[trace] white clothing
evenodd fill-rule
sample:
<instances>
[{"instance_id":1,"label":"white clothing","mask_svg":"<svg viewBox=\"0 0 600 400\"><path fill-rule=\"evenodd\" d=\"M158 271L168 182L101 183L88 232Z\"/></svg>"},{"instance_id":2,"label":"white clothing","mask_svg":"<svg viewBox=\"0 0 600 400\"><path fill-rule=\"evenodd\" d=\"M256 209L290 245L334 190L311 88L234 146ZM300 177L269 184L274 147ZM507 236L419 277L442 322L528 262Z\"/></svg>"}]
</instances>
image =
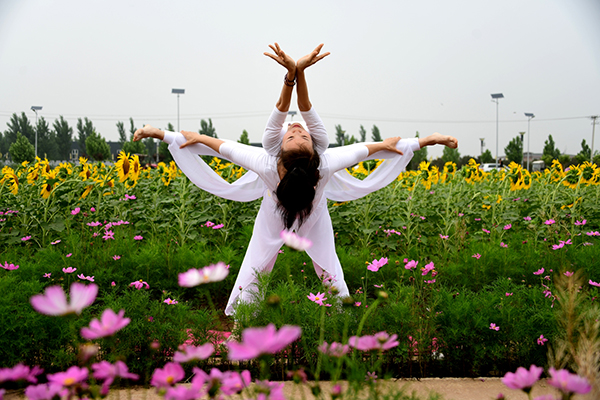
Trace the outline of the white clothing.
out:
<instances>
[{"instance_id":1,"label":"white clothing","mask_svg":"<svg viewBox=\"0 0 600 400\"><path fill-rule=\"evenodd\" d=\"M250 242L225 311L229 315L233 314L238 300L251 301L251 291L255 291L256 272L270 272L276 260L278 252L283 243L279 233L285 228L274 195L280 179L277 169L277 157L285 130L281 128L287 115L275 109L268 122L263 139L263 148L248 146L227 140L219 148L220 154L201 144L192 145L182 149L178 147L187 141L180 133L166 132L164 140L169 144L169 149L179 167L197 187L220 197L238 201L250 201L263 197ZM368 150L364 143L328 149L327 133L317 113L312 109L302 114L321 161L319 170L321 178L317 186L311 214L297 231L298 235L310 239L314 245L307 251L319 276L325 271L336 280L334 284L342 297L350 294L343 276L343 271L335 250L334 233L327 207L327 200L346 201L357 199L386 186L393 181L406 166L412 157L414 151L419 149L418 139L400 140L396 147L404 152L404 157L392 152L380 152L368 157ZM198 155L211 155L227 159L245 168L249 171L234 183L227 183L201 159ZM345 169L363 160L385 158L381 165L363 181L353 177Z\"/></svg>"}]
</instances>

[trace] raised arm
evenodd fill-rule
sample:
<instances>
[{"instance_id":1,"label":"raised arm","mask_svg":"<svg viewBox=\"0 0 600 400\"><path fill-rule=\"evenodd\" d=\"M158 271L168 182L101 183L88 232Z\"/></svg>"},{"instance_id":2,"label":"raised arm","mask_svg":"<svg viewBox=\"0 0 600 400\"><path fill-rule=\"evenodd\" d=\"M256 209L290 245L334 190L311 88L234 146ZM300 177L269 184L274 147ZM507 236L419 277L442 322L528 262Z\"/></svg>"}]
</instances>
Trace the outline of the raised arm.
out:
<instances>
[{"instance_id":1,"label":"raised arm","mask_svg":"<svg viewBox=\"0 0 600 400\"><path fill-rule=\"evenodd\" d=\"M275 54L265 52L264 55L268 56L288 70L284 78L284 83L278 100L276 104L277 109L282 112L287 112L290 106L292 93L296 78L296 64L294 60L282 50L276 42L274 45L269 45Z\"/></svg>"},{"instance_id":2,"label":"raised arm","mask_svg":"<svg viewBox=\"0 0 600 400\"><path fill-rule=\"evenodd\" d=\"M297 87L298 105L300 111L308 111L313 107L309 99L308 89L305 76L304 70L329 55L330 53L319 54L324 44L319 44L312 52L298 60L296 64Z\"/></svg>"}]
</instances>

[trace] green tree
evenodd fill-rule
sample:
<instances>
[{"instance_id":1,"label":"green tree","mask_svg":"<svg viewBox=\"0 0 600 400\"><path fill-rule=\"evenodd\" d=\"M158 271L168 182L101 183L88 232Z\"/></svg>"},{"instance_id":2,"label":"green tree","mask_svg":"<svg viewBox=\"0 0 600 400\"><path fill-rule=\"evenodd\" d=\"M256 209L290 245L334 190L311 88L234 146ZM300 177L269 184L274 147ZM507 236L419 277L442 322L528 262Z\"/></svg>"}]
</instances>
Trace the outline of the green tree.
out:
<instances>
[{"instance_id":1,"label":"green tree","mask_svg":"<svg viewBox=\"0 0 600 400\"><path fill-rule=\"evenodd\" d=\"M583 139L581 144L582 148L581 150L575 157L578 163L581 164L585 162L586 161L590 161L591 159L591 149L587 144L585 139Z\"/></svg>"},{"instance_id":2,"label":"green tree","mask_svg":"<svg viewBox=\"0 0 600 400\"><path fill-rule=\"evenodd\" d=\"M25 161L32 162L35 158L35 149L28 139L19 132L17 132L16 139L10 146L9 151L12 161L19 164Z\"/></svg>"},{"instance_id":3,"label":"green tree","mask_svg":"<svg viewBox=\"0 0 600 400\"><path fill-rule=\"evenodd\" d=\"M86 117L84 120L78 118L77 126L78 136L78 141L82 155L89 156L89 154L86 149L86 139L91 136L95 134L95 129L91 121Z\"/></svg>"},{"instance_id":4,"label":"green tree","mask_svg":"<svg viewBox=\"0 0 600 400\"><path fill-rule=\"evenodd\" d=\"M25 112L21 112L21 116L17 116L17 114L13 113L10 120L7 124L8 128L5 132L5 137L9 145L17 140L17 133L21 132L20 133L33 144L35 140L35 132L34 128L29 121Z\"/></svg>"},{"instance_id":5,"label":"green tree","mask_svg":"<svg viewBox=\"0 0 600 400\"><path fill-rule=\"evenodd\" d=\"M342 129L341 125L335 125L336 135L336 142L338 146L342 146L346 144L348 144L348 136L344 133L347 132Z\"/></svg>"},{"instance_id":6,"label":"green tree","mask_svg":"<svg viewBox=\"0 0 600 400\"><path fill-rule=\"evenodd\" d=\"M39 118L36 128L38 139L38 156L42 159L46 158L49 160L56 160L59 158L58 149L55 132L50 129L49 125L43 116Z\"/></svg>"},{"instance_id":7,"label":"green tree","mask_svg":"<svg viewBox=\"0 0 600 400\"><path fill-rule=\"evenodd\" d=\"M119 136L119 144L120 142L122 148L123 144L127 141L126 131L125 130L124 123L120 121L119 120L116 124Z\"/></svg>"},{"instance_id":8,"label":"green tree","mask_svg":"<svg viewBox=\"0 0 600 400\"><path fill-rule=\"evenodd\" d=\"M212 121L209 117L208 122L208 124L203 118L200 122L201 127L199 131L200 134L204 134L204 135L216 138L218 138L216 131L216 130L213 126Z\"/></svg>"},{"instance_id":9,"label":"green tree","mask_svg":"<svg viewBox=\"0 0 600 400\"><path fill-rule=\"evenodd\" d=\"M545 141L543 151L542 159L547 167L551 166L553 159L559 159L560 155L560 151L557 149L554 141L552 135L549 135L548 139Z\"/></svg>"},{"instance_id":10,"label":"green tree","mask_svg":"<svg viewBox=\"0 0 600 400\"><path fill-rule=\"evenodd\" d=\"M366 133L367 133L363 125L361 123L359 131L360 138L359 141L361 142L365 142L366 140Z\"/></svg>"},{"instance_id":11,"label":"green tree","mask_svg":"<svg viewBox=\"0 0 600 400\"><path fill-rule=\"evenodd\" d=\"M511 140L504 150L508 165L511 161L516 163L520 165L523 159L523 144L519 135Z\"/></svg>"},{"instance_id":12,"label":"green tree","mask_svg":"<svg viewBox=\"0 0 600 400\"><path fill-rule=\"evenodd\" d=\"M8 152L8 144L5 138L3 133L0 130L0 161L4 158Z\"/></svg>"},{"instance_id":13,"label":"green tree","mask_svg":"<svg viewBox=\"0 0 600 400\"><path fill-rule=\"evenodd\" d=\"M250 144L248 133L245 129L242 133L239 140L238 139L238 143L240 143L248 145Z\"/></svg>"},{"instance_id":14,"label":"green tree","mask_svg":"<svg viewBox=\"0 0 600 400\"><path fill-rule=\"evenodd\" d=\"M412 170L416 170L420 167L419 166L422 161L426 161L428 157L428 154L427 147L423 147L423 148L417 151L415 151L413 157L408 166L407 169ZM419 138L419 133L417 130L415 138Z\"/></svg>"},{"instance_id":15,"label":"green tree","mask_svg":"<svg viewBox=\"0 0 600 400\"><path fill-rule=\"evenodd\" d=\"M88 156L93 159L97 161L101 161L106 160L111 158L110 149L109 145L103 137L99 134L92 130L92 133L86 137L86 142L85 144Z\"/></svg>"},{"instance_id":16,"label":"green tree","mask_svg":"<svg viewBox=\"0 0 600 400\"><path fill-rule=\"evenodd\" d=\"M441 158L444 164L450 161L455 163L458 165L460 162L461 157L459 152L458 149L453 149L449 147L445 146L444 145L443 154Z\"/></svg>"},{"instance_id":17,"label":"green tree","mask_svg":"<svg viewBox=\"0 0 600 400\"><path fill-rule=\"evenodd\" d=\"M147 163L151 163L156 160L157 145L153 138L146 138L139 142L143 143L144 149L144 154L146 155L146 159L144 161Z\"/></svg>"},{"instance_id":18,"label":"green tree","mask_svg":"<svg viewBox=\"0 0 600 400\"><path fill-rule=\"evenodd\" d=\"M381 142L382 140L379 129L376 125L373 125L372 129L372 133L371 140L374 142Z\"/></svg>"},{"instance_id":19,"label":"green tree","mask_svg":"<svg viewBox=\"0 0 600 400\"><path fill-rule=\"evenodd\" d=\"M137 129L134 123L133 117L132 119L131 116L129 120L130 122L130 141L133 141L133 139L135 132Z\"/></svg>"},{"instance_id":20,"label":"green tree","mask_svg":"<svg viewBox=\"0 0 600 400\"><path fill-rule=\"evenodd\" d=\"M134 119L130 117L129 121L130 123L130 127L129 131L130 131L129 141L126 141L122 146L122 151L129 154L136 154L139 156L144 156L146 149L145 145L140 141L134 142L133 140L135 132L137 129L134 123Z\"/></svg>"},{"instance_id":21,"label":"green tree","mask_svg":"<svg viewBox=\"0 0 600 400\"><path fill-rule=\"evenodd\" d=\"M488 149L486 149L482 154L480 157L480 162L481 164L488 163L494 163L495 160L490 150Z\"/></svg>"},{"instance_id":22,"label":"green tree","mask_svg":"<svg viewBox=\"0 0 600 400\"><path fill-rule=\"evenodd\" d=\"M60 115L59 119L55 120L53 124L53 128L55 133L56 140L58 153L58 158L65 161L69 160L70 156L73 137L73 129L69 126L67 121Z\"/></svg>"}]
</instances>

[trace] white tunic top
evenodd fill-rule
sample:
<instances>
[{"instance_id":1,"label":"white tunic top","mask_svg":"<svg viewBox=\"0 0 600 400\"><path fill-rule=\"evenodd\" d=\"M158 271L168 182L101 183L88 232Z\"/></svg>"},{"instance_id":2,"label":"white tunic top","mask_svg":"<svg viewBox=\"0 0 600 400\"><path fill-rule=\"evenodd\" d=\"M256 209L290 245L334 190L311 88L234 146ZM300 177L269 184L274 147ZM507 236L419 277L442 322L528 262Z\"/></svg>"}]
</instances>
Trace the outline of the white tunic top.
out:
<instances>
[{"instance_id":1,"label":"white tunic top","mask_svg":"<svg viewBox=\"0 0 600 400\"><path fill-rule=\"evenodd\" d=\"M187 141L180 133L166 132L164 141L170 144L169 149L180 169L200 188L218 196L237 201L252 201L262 196L263 200L254 225L253 234L225 311L229 315L234 314L234 308L238 301L251 301L257 280L256 273L270 272L283 243L279 233L285 228L274 195L280 179L277 168L277 158L285 129L281 128L288 114L275 109L268 122L263 139L263 149L227 141L220 146L218 154L206 146L197 144L183 149L178 147ZM375 171L362 181L351 176L345 169L367 158L368 150L364 143L329 149L327 134L321 120L315 111L311 110L302 114L317 151L321 155L320 176L311 214L297 231L298 235L310 239L313 245L307 252L313 261L317 273L320 277L325 272L335 280L335 285L341 296L347 296L349 292L343 277L343 271L335 251L334 234L327 206L327 199L342 201L357 199L386 186L394 180L412 158L413 152L420 148L417 139L400 140L396 147L404 152L404 157L392 152L376 152L370 159L381 158L385 159ZM248 170L244 176L231 184L224 180L202 161L199 155L212 155L230 160Z\"/></svg>"}]
</instances>

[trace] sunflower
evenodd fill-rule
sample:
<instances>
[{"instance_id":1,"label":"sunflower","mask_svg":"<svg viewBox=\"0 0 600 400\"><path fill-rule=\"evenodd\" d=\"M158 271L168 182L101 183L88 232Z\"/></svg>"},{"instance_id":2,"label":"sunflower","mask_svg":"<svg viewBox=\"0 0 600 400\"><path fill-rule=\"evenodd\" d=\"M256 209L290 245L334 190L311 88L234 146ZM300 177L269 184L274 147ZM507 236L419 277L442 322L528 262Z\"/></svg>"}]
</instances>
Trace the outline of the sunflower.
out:
<instances>
[{"instance_id":1,"label":"sunflower","mask_svg":"<svg viewBox=\"0 0 600 400\"><path fill-rule=\"evenodd\" d=\"M590 184L594 184L595 182L596 173L597 169L598 169L596 165L591 163L588 160L581 165L579 166L581 173L581 183Z\"/></svg>"},{"instance_id":2,"label":"sunflower","mask_svg":"<svg viewBox=\"0 0 600 400\"><path fill-rule=\"evenodd\" d=\"M118 156L118 160L115 164L116 169L118 174L119 182L123 182L127 180L129 176L131 168L129 158L129 153L122 152L121 150Z\"/></svg>"},{"instance_id":3,"label":"sunflower","mask_svg":"<svg viewBox=\"0 0 600 400\"><path fill-rule=\"evenodd\" d=\"M563 185L568 187L572 189L576 189L580 181L581 171L578 166L571 166L566 173L566 174L563 181L562 180Z\"/></svg>"},{"instance_id":4,"label":"sunflower","mask_svg":"<svg viewBox=\"0 0 600 400\"><path fill-rule=\"evenodd\" d=\"M87 197L94 187L94 184L90 185L87 185L86 188L82 194L80 198L81 199L85 199Z\"/></svg>"},{"instance_id":5,"label":"sunflower","mask_svg":"<svg viewBox=\"0 0 600 400\"><path fill-rule=\"evenodd\" d=\"M532 182L532 177L530 173L526 170L522 170L521 187L521 189L530 189Z\"/></svg>"},{"instance_id":6,"label":"sunflower","mask_svg":"<svg viewBox=\"0 0 600 400\"><path fill-rule=\"evenodd\" d=\"M57 172L56 170L51 170L48 172L43 174L43 180L41 185L42 189L40 195L45 199L49 198L52 193L53 189L55 188L58 183Z\"/></svg>"},{"instance_id":7,"label":"sunflower","mask_svg":"<svg viewBox=\"0 0 600 400\"><path fill-rule=\"evenodd\" d=\"M11 193L15 195L19 194L18 193L19 187L19 182L17 174L15 174L15 171L11 168L7 166L5 166L2 170L3 177L0 181L0 185L7 181L9 185Z\"/></svg>"}]
</instances>

